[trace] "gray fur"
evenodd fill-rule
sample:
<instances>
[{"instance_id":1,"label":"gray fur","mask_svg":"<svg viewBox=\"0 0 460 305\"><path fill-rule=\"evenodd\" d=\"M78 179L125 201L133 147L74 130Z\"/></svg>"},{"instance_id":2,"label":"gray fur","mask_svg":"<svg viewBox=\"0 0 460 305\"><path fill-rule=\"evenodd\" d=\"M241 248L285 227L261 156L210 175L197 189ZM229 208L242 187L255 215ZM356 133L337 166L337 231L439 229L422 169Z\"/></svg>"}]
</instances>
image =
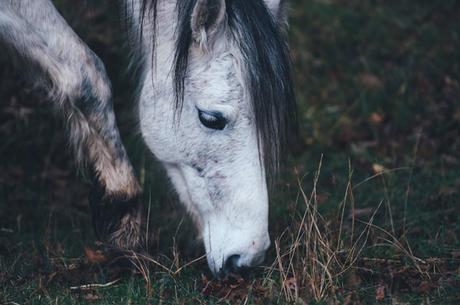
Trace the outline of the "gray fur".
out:
<instances>
[{"instance_id":1,"label":"gray fur","mask_svg":"<svg viewBox=\"0 0 460 305\"><path fill-rule=\"evenodd\" d=\"M124 0L131 27L130 37L143 71L139 96L139 116L142 135L150 149L163 164L183 203L196 223L205 245L209 265L213 273L229 272L228 261L236 268L254 266L261 262L270 243L268 232L268 197L266 173L277 165L279 150L294 109L287 48L280 34L285 14L283 0L174 0ZM33 64L38 66L47 80L56 105L67 121L71 141L77 160L88 164L95 174L95 185L91 197L96 232L118 247L135 247L140 241L140 214L135 199L140 190L117 130L111 103L110 83L100 60L73 32L56 10L50 0L0 0L0 41ZM222 120L214 129L205 124L202 113L207 113L207 120ZM180 113L180 120L176 120L176 113Z\"/></svg>"},{"instance_id":2,"label":"gray fur","mask_svg":"<svg viewBox=\"0 0 460 305\"><path fill-rule=\"evenodd\" d=\"M144 70L139 98L139 114L142 134L149 148L164 165L181 201L192 217L204 242L209 266L214 274L228 271L226 262L231 261L235 268L253 266L260 263L270 243L268 232L268 197L266 173L276 167L279 149L292 117L293 104L287 50L280 28L282 23L278 19L279 3L259 0L226 0L183 0L179 1L159 0L127 0L131 26L131 37L141 37L137 50L141 51L140 57L144 60ZM201 112L216 113L227 120L225 128L212 129L205 126L200 117ZM150 11L144 12L144 7L151 7Z\"/></svg>"},{"instance_id":3,"label":"gray fur","mask_svg":"<svg viewBox=\"0 0 460 305\"><path fill-rule=\"evenodd\" d=\"M38 67L41 73L40 84L48 87L57 110L65 118L70 140L77 162L82 166L88 166L95 177L96 184L104 189L104 200L113 197L130 199L139 195L140 189L133 170L121 141L116 124L111 102L111 86L102 62L81 40L67 24L49 0L0 0L0 42L30 64Z\"/></svg>"}]
</instances>

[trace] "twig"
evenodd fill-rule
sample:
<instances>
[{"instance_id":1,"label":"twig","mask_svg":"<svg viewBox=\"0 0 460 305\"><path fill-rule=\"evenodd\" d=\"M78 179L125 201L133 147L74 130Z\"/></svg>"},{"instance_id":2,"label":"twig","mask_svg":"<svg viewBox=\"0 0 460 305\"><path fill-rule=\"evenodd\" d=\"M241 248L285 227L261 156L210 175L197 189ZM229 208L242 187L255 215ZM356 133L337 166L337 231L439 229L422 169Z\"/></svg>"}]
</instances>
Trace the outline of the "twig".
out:
<instances>
[{"instance_id":1,"label":"twig","mask_svg":"<svg viewBox=\"0 0 460 305\"><path fill-rule=\"evenodd\" d=\"M120 279L116 279L116 280L103 284L87 284L79 286L76 286L70 287L70 290L89 290L99 288L103 288L111 286L120 281Z\"/></svg>"}]
</instances>

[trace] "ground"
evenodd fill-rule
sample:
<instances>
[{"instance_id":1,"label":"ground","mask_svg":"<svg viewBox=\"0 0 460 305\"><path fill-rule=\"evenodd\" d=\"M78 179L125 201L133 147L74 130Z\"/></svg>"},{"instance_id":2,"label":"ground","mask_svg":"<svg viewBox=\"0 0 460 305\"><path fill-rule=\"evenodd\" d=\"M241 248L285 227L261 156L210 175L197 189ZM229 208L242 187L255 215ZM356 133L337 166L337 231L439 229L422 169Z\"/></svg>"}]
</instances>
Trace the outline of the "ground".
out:
<instances>
[{"instance_id":1,"label":"ground","mask_svg":"<svg viewBox=\"0 0 460 305\"><path fill-rule=\"evenodd\" d=\"M160 168L145 149L138 134L133 105L135 82L125 68L127 64L116 3L108 0L78 2L59 0L56 5L78 33L105 62L114 86L115 106L121 131L144 188L144 203L149 215L149 232L153 237L149 258L128 257L138 268L128 268L128 262L115 262L93 235L87 202L88 185L75 168L67 146L62 122L53 115L47 95L31 85L28 70L20 69L0 54L0 304L368 304L460 304L460 78L460 4L453 0L422 1L292 0L290 35L301 134L285 164L271 201L270 231L273 242L264 265L243 277L233 276L219 282L211 276L199 250L191 251L192 230Z\"/></svg>"}]
</instances>

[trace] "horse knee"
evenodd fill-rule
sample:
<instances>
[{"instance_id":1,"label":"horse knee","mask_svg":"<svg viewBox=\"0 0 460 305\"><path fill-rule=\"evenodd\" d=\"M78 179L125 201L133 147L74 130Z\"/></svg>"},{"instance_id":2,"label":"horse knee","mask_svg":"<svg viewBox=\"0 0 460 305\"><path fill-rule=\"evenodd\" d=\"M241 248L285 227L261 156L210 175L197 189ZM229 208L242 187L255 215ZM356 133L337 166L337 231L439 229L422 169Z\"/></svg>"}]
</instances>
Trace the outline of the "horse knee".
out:
<instances>
[{"instance_id":1,"label":"horse knee","mask_svg":"<svg viewBox=\"0 0 460 305\"><path fill-rule=\"evenodd\" d=\"M105 67L103 63L97 55L92 52L93 51L88 50L88 52L85 57L86 57L85 65L83 65L81 69L81 73L83 76L81 83L81 89L83 94L90 97L95 99L96 103L105 106L110 103L111 97L111 84L106 71Z\"/></svg>"},{"instance_id":2,"label":"horse knee","mask_svg":"<svg viewBox=\"0 0 460 305\"><path fill-rule=\"evenodd\" d=\"M89 163L94 174L107 194L128 197L133 197L141 192L119 134L112 106L110 82L107 76L103 63L96 55L88 51L84 64L78 71L74 72L74 78L66 75L71 69L62 69L64 75L60 81L66 84L64 88L67 102L62 108L67 113L71 141L78 163L83 165Z\"/></svg>"},{"instance_id":3,"label":"horse knee","mask_svg":"<svg viewBox=\"0 0 460 305\"><path fill-rule=\"evenodd\" d=\"M100 59L89 50L82 58L81 67L76 67L69 64L59 68L59 73L55 74L57 86L62 96L62 103L61 108L67 115L68 124L71 143L78 163L90 167L93 184L90 199L93 215L93 222L97 236L118 248L135 249L141 244L141 227L140 206L137 201L141 190L123 145L116 125L111 98L111 86L104 67Z\"/></svg>"}]
</instances>

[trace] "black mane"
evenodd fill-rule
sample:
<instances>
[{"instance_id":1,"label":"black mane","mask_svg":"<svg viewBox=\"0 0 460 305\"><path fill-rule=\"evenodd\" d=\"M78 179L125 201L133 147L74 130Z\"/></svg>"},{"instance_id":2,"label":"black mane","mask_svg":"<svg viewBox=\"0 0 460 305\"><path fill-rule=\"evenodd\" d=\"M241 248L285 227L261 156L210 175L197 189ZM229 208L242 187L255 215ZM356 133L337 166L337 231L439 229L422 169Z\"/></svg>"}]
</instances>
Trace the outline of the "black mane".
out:
<instances>
[{"instance_id":1,"label":"black mane","mask_svg":"<svg viewBox=\"0 0 460 305\"><path fill-rule=\"evenodd\" d=\"M226 5L228 25L234 40L239 45L244 61L245 73L249 88L253 110L255 114L255 122L259 139L259 149L264 162L268 177L277 172L280 154L287 143L288 136L297 131L295 98L292 84L289 51L286 38L279 27L278 21L267 8L263 0L226 0ZM187 73L189 51L192 43L191 14L197 0L177 0L177 11L178 25L176 31L176 44L174 74L174 83L176 106L176 110L180 114L182 108L184 93L184 85ZM143 16L156 16L156 8L158 0L142 0Z\"/></svg>"}]
</instances>

